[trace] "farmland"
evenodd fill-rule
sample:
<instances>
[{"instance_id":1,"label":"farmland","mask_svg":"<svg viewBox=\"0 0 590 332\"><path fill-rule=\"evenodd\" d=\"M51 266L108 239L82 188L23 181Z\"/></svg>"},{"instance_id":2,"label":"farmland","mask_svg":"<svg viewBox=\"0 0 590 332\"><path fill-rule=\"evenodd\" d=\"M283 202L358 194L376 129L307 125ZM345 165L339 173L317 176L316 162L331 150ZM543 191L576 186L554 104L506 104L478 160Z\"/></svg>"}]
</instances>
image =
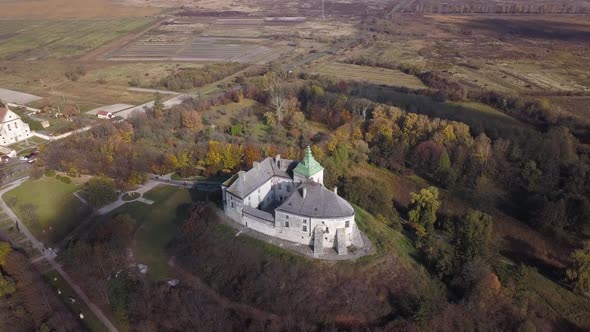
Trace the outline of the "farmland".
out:
<instances>
[{"instance_id":1,"label":"farmland","mask_svg":"<svg viewBox=\"0 0 590 332\"><path fill-rule=\"evenodd\" d=\"M125 6L110 0L86 0L82 1L78 0L20 0L16 1L6 0L0 1L0 18L54 19L108 18L119 17L143 17L157 14L162 10L158 8L145 6L145 3L134 6ZM41 5L43 10L38 10Z\"/></svg>"},{"instance_id":2,"label":"farmland","mask_svg":"<svg viewBox=\"0 0 590 332\"><path fill-rule=\"evenodd\" d=\"M267 39L262 37L264 25L264 19L216 19L204 18L194 19L184 18L153 29L131 43L118 50L111 52L107 57L111 60L145 60L200 61L238 62L243 63L263 64L274 60L293 49L287 42L272 43Z\"/></svg>"},{"instance_id":3,"label":"farmland","mask_svg":"<svg viewBox=\"0 0 590 332\"><path fill-rule=\"evenodd\" d=\"M413 89L423 89L427 87L415 76L407 74L397 70L341 63L330 62L328 63L318 65L315 69L319 74L333 77L344 80L362 82L367 82L380 85L380 84L398 87L405 87Z\"/></svg>"},{"instance_id":4,"label":"farmland","mask_svg":"<svg viewBox=\"0 0 590 332\"><path fill-rule=\"evenodd\" d=\"M0 59L11 60L27 60L75 58L106 43L140 29L151 23L151 19L141 18L127 18L125 19L88 20L39 20L35 21L25 20L0 20Z\"/></svg>"}]
</instances>

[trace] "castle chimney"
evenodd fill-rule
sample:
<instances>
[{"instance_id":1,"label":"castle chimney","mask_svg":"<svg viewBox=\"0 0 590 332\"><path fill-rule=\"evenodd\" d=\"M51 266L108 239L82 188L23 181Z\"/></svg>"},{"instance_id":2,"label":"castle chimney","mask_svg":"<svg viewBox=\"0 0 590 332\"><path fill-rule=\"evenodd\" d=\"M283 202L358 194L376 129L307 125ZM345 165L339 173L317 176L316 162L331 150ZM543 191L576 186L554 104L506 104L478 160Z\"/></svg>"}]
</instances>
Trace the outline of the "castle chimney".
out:
<instances>
[{"instance_id":1,"label":"castle chimney","mask_svg":"<svg viewBox=\"0 0 590 332\"><path fill-rule=\"evenodd\" d=\"M279 168L280 170L280 164L281 158L280 154L277 154L275 157L275 161L277 165Z\"/></svg>"},{"instance_id":2,"label":"castle chimney","mask_svg":"<svg viewBox=\"0 0 590 332\"><path fill-rule=\"evenodd\" d=\"M333 190L336 195L338 195L338 191L337 193L338 189L336 186L335 186Z\"/></svg>"},{"instance_id":3,"label":"castle chimney","mask_svg":"<svg viewBox=\"0 0 590 332\"><path fill-rule=\"evenodd\" d=\"M242 171L239 171L238 174L240 179L245 180L246 176L246 172Z\"/></svg>"},{"instance_id":4,"label":"castle chimney","mask_svg":"<svg viewBox=\"0 0 590 332\"><path fill-rule=\"evenodd\" d=\"M304 200L306 197L307 192L307 188L305 187L303 187L302 190L302 196Z\"/></svg>"},{"instance_id":5,"label":"castle chimney","mask_svg":"<svg viewBox=\"0 0 590 332\"><path fill-rule=\"evenodd\" d=\"M253 162L254 169L255 168L257 169L255 170L260 170L260 163L258 162Z\"/></svg>"}]
</instances>

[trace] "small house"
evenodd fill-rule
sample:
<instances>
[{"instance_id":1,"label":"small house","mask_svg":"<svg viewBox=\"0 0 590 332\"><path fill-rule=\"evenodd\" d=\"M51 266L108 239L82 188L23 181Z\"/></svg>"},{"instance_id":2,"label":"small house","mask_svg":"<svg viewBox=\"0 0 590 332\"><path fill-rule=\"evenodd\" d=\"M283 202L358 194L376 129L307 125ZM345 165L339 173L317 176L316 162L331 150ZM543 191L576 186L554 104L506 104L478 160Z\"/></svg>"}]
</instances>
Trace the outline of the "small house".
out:
<instances>
[{"instance_id":1,"label":"small house","mask_svg":"<svg viewBox=\"0 0 590 332\"><path fill-rule=\"evenodd\" d=\"M109 112L102 110L97 112L97 115L99 119L110 119L114 116L113 115L111 112Z\"/></svg>"}]
</instances>

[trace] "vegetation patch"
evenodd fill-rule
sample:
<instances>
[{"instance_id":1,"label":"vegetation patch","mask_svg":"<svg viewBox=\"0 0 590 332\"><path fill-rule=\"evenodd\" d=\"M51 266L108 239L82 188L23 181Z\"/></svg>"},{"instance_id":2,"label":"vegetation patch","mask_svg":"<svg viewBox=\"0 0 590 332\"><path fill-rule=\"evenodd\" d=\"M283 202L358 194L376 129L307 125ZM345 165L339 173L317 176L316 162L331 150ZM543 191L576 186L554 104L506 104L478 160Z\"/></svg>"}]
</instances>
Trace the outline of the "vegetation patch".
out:
<instances>
[{"instance_id":1,"label":"vegetation patch","mask_svg":"<svg viewBox=\"0 0 590 332\"><path fill-rule=\"evenodd\" d=\"M147 205L141 202L131 202L122 206L111 213L112 216L127 214L137 221L139 225L133 237L136 243L134 247L135 257L138 264L148 265L150 277L155 280L162 280L169 277L168 257L166 253L166 247L175 235L178 228L187 217L193 199L199 199L199 196L185 189L176 187L162 185L144 194L144 198L155 201L154 205Z\"/></svg>"},{"instance_id":2,"label":"vegetation patch","mask_svg":"<svg viewBox=\"0 0 590 332\"><path fill-rule=\"evenodd\" d=\"M124 201L132 201L138 199L141 195L140 193L136 192L127 192L120 198Z\"/></svg>"},{"instance_id":3,"label":"vegetation patch","mask_svg":"<svg viewBox=\"0 0 590 332\"><path fill-rule=\"evenodd\" d=\"M385 85L397 87L403 87L411 89L426 89L427 87L416 76L405 73L399 70L385 68L365 66L353 64L330 62L331 63L321 64L315 69L320 75L331 76L341 80L361 82L367 82L378 85Z\"/></svg>"},{"instance_id":4,"label":"vegetation patch","mask_svg":"<svg viewBox=\"0 0 590 332\"><path fill-rule=\"evenodd\" d=\"M42 241L53 245L64 239L71 230L88 215L90 211L86 205L72 194L80 189L79 186L52 178L46 177L38 180L29 180L18 187L4 194L3 198L17 215L38 238Z\"/></svg>"}]
</instances>

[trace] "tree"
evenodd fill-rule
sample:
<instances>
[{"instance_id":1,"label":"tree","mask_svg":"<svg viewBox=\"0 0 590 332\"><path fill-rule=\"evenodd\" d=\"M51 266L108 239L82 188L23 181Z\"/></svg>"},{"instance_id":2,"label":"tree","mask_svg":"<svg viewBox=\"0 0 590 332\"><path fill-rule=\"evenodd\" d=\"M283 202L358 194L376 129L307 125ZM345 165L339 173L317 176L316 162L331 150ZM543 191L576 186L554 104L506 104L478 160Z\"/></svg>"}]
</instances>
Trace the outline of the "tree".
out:
<instances>
[{"instance_id":1,"label":"tree","mask_svg":"<svg viewBox=\"0 0 590 332\"><path fill-rule=\"evenodd\" d=\"M478 210L469 210L468 212L456 226L453 242L459 259L464 262L469 262L476 258L489 259L494 254L493 235L493 221L492 217Z\"/></svg>"},{"instance_id":2,"label":"tree","mask_svg":"<svg viewBox=\"0 0 590 332\"><path fill-rule=\"evenodd\" d=\"M90 204L96 207L102 206L116 200L118 196L115 184L113 180L108 178L102 177L94 177L86 183L85 187L86 199Z\"/></svg>"},{"instance_id":3,"label":"tree","mask_svg":"<svg viewBox=\"0 0 590 332\"><path fill-rule=\"evenodd\" d=\"M276 118L278 124L282 123L284 112L285 107L289 99L286 93L283 88L273 85L269 91L268 100L269 106L271 106L274 110Z\"/></svg>"},{"instance_id":4,"label":"tree","mask_svg":"<svg viewBox=\"0 0 590 332\"><path fill-rule=\"evenodd\" d=\"M3 266L5 263L7 255L12 251L12 248L9 243L5 242L0 242L0 266Z\"/></svg>"},{"instance_id":5,"label":"tree","mask_svg":"<svg viewBox=\"0 0 590 332\"><path fill-rule=\"evenodd\" d=\"M181 115L181 123L182 127L188 129L192 131L199 131L202 127L202 122L200 113L199 113L195 111L190 111L186 110L181 112L180 117Z\"/></svg>"},{"instance_id":6,"label":"tree","mask_svg":"<svg viewBox=\"0 0 590 332\"><path fill-rule=\"evenodd\" d=\"M572 257L573 263L571 267L566 271L567 278L571 281L576 291L583 292L587 293L590 292L590 241L585 241L583 247L573 253Z\"/></svg>"},{"instance_id":7,"label":"tree","mask_svg":"<svg viewBox=\"0 0 590 332\"><path fill-rule=\"evenodd\" d=\"M154 117L157 119L159 119L163 117L164 107L164 105L161 98L161 95L158 93L155 94L154 107L153 106L154 113Z\"/></svg>"},{"instance_id":8,"label":"tree","mask_svg":"<svg viewBox=\"0 0 590 332\"><path fill-rule=\"evenodd\" d=\"M266 124L272 127L273 126L276 124L276 118L274 113L270 112L265 112L264 115L264 120Z\"/></svg>"},{"instance_id":9,"label":"tree","mask_svg":"<svg viewBox=\"0 0 590 332\"><path fill-rule=\"evenodd\" d=\"M410 222L418 226L419 234L419 239L430 235L433 229L436 218L436 213L440 205L440 201L438 200L439 192L436 187L423 188L419 193L411 193L411 207L409 213Z\"/></svg>"}]
</instances>

